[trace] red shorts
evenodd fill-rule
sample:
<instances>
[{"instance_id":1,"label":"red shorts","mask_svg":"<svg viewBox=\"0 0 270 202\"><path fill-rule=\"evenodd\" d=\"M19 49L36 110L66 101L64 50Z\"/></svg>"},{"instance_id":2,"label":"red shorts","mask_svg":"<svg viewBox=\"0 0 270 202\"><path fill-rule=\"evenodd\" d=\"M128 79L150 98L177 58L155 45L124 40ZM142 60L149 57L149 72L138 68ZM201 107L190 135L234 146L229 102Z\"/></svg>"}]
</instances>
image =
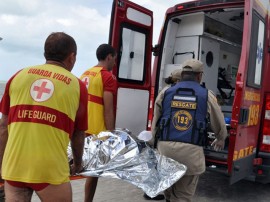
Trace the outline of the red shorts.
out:
<instances>
[{"instance_id":1,"label":"red shorts","mask_svg":"<svg viewBox=\"0 0 270 202\"><path fill-rule=\"evenodd\" d=\"M14 181L6 180L6 182L12 186L20 188L30 188L35 191L40 191L44 189L49 185L51 184L47 183L29 183Z\"/></svg>"}]
</instances>

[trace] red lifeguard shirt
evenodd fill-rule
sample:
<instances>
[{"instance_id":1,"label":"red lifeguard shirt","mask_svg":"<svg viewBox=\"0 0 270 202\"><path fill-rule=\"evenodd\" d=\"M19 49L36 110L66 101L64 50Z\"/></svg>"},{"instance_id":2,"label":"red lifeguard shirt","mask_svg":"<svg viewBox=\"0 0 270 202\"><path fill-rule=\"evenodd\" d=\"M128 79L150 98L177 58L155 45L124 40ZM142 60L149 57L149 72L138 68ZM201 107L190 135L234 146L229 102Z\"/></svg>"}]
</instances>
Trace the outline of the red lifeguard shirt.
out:
<instances>
[{"instance_id":1,"label":"red lifeguard shirt","mask_svg":"<svg viewBox=\"0 0 270 202\"><path fill-rule=\"evenodd\" d=\"M80 78L85 84L88 90L88 129L86 133L94 135L96 135L100 132L106 130L104 117L104 113L103 96L104 91L107 91L112 93L114 98L114 104L116 101L115 97L116 99L117 84L115 76L110 72L104 68L96 66L89 69L85 72L84 72Z\"/></svg>"},{"instance_id":2,"label":"red lifeguard shirt","mask_svg":"<svg viewBox=\"0 0 270 202\"><path fill-rule=\"evenodd\" d=\"M2 175L3 179L31 183L41 183L60 184L69 181L69 168L67 156L67 148L69 140L75 129L83 131L87 130L87 91L84 84L70 72L61 67L54 65L46 64L42 65L26 68L19 72L8 81L0 106L0 110L3 114L8 115L8 140L3 158L2 169Z\"/></svg>"}]
</instances>

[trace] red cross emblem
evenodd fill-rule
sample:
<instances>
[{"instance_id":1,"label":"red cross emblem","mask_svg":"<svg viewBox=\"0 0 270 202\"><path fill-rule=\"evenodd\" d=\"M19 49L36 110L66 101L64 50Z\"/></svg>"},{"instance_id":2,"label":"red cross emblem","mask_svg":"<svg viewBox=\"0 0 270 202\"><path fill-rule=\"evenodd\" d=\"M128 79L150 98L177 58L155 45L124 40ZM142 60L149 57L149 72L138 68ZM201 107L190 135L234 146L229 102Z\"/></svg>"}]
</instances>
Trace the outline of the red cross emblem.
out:
<instances>
[{"instance_id":1,"label":"red cross emblem","mask_svg":"<svg viewBox=\"0 0 270 202\"><path fill-rule=\"evenodd\" d=\"M41 98L43 93L50 93L51 89L47 88L46 87L47 82L42 82L41 86L40 87L38 86L34 86L33 90L38 92L37 95L37 97L35 98L40 99Z\"/></svg>"},{"instance_id":2,"label":"red cross emblem","mask_svg":"<svg viewBox=\"0 0 270 202\"><path fill-rule=\"evenodd\" d=\"M40 80L36 80L32 85L30 91L30 93L33 99L38 102L42 102L48 100L52 95L54 91L54 86L52 82L50 80L46 79L38 79Z\"/></svg>"},{"instance_id":3,"label":"red cross emblem","mask_svg":"<svg viewBox=\"0 0 270 202\"><path fill-rule=\"evenodd\" d=\"M89 85L89 77L84 77L81 79L84 84L85 84L88 89Z\"/></svg>"}]
</instances>

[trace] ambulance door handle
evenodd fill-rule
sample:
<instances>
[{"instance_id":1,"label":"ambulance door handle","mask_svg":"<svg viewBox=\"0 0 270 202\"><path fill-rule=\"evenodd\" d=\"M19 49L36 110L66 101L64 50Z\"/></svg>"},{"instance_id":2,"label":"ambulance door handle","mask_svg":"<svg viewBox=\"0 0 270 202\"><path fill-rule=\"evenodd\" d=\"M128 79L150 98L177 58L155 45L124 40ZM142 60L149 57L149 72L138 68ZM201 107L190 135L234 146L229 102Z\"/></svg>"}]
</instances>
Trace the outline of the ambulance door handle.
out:
<instances>
[{"instance_id":1,"label":"ambulance door handle","mask_svg":"<svg viewBox=\"0 0 270 202\"><path fill-rule=\"evenodd\" d=\"M157 44L153 47L152 48L153 56L159 56L160 46L161 45Z\"/></svg>"},{"instance_id":2,"label":"ambulance door handle","mask_svg":"<svg viewBox=\"0 0 270 202\"><path fill-rule=\"evenodd\" d=\"M134 51L130 52L130 58L133 59L134 57L134 52L132 52Z\"/></svg>"},{"instance_id":3,"label":"ambulance door handle","mask_svg":"<svg viewBox=\"0 0 270 202\"><path fill-rule=\"evenodd\" d=\"M247 123L248 120L249 110L248 108L240 108L240 109L239 124L243 124Z\"/></svg>"}]
</instances>

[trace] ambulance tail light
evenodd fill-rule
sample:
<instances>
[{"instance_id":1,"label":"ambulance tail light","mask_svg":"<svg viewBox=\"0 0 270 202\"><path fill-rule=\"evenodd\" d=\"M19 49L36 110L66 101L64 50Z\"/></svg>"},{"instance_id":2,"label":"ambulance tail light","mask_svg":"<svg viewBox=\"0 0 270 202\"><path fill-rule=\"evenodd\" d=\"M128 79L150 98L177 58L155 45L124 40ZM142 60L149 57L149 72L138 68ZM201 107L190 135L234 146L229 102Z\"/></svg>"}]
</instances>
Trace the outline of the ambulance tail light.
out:
<instances>
[{"instance_id":1,"label":"ambulance tail light","mask_svg":"<svg viewBox=\"0 0 270 202\"><path fill-rule=\"evenodd\" d=\"M185 8L184 7L183 5L178 5L177 8L177 10L181 10Z\"/></svg>"},{"instance_id":2,"label":"ambulance tail light","mask_svg":"<svg viewBox=\"0 0 270 202\"><path fill-rule=\"evenodd\" d=\"M260 151L265 152L270 152L270 94L268 94L266 95L265 104L265 115L263 120L262 137L260 149Z\"/></svg>"}]
</instances>

